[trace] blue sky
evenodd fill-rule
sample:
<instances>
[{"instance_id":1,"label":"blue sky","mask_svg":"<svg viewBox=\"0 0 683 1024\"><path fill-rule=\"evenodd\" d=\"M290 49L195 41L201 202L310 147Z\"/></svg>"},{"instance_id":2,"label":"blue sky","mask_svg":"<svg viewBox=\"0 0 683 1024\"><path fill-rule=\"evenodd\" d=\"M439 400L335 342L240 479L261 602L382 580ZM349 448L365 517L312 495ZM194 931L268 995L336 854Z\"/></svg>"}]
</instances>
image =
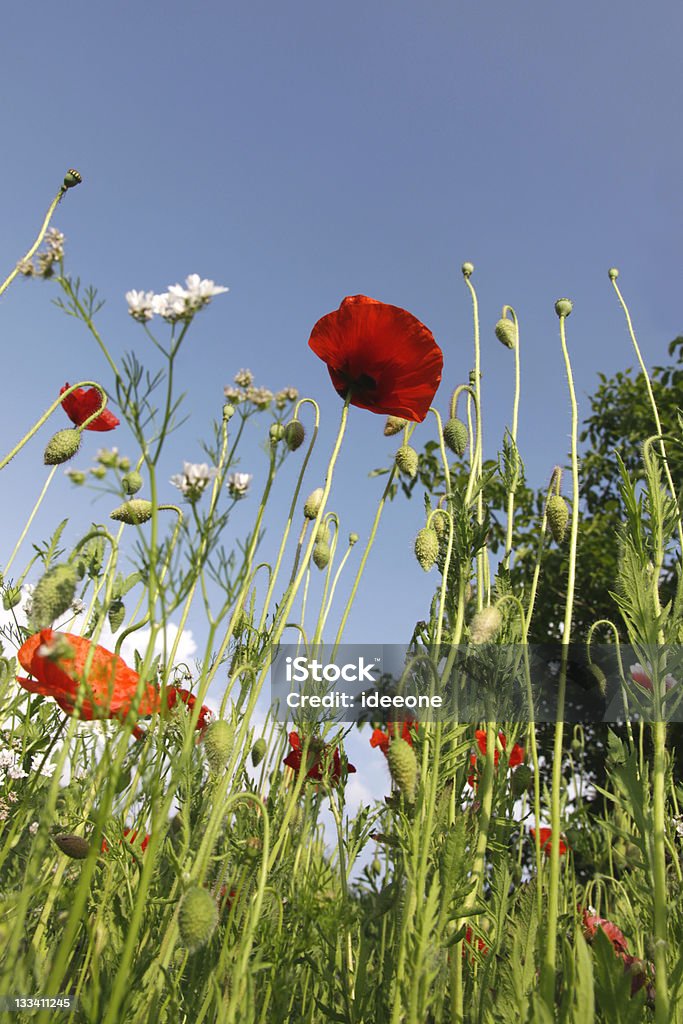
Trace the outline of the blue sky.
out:
<instances>
[{"instance_id":1,"label":"blue sky","mask_svg":"<svg viewBox=\"0 0 683 1024\"><path fill-rule=\"evenodd\" d=\"M154 366L154 356L142 331L127 315L123 294L131 287L161 291L193 271L230 287L195 323L180 361L190 420L174 440L166 472L179 472L183 460L201 461L198 440L222 405L222 388L243 365L273 389L292 384L322 403L321 472L341 411L323 365L306 347L312 324L350 294L362 293L405 307L430 326L446 355L439 409L472 366L471 308L459 269L464 259L475 263L482 321L486 456L494 456L511 415L513 361L491 332L505 302L515 307L521 322L523 393L519 444L531 484L542 485L568 452L569 407L553 301L564 294L575 300L567 328L582 411L601 371L609 374L634 362L622 317L606 275L617 264L647 362L663 362L667 343L681 331L680 44L683 16L679 3L528 3L364 2L87 4L74 0L67 5L15 5L3 14L0 69L3 82L3 257L7 272L24 252L68 166L79 168L85 183L68 195L53 222L67 235L67 269L98 286L107 303L99 323L115 356L129 349ZM4 435L7 449L46 407L64 381L95 377L107 385L106 364L83 328L53 308L51 285L21 280L0 300L4 342ZM426 610L437 576L425 577L412 556L413 537L423 523L421 499L390 506L348 633L349 640L403 643ZM366 474L389 460L398 444L382 436L383 419L354 409L331 504L341 515L343 532L366 534L382 484ZM44 478L41 456L48 429L3 474L5 545L9 552ZM74 492L60 476L54 502L37 522L37 537L68 511L103 521L111 503ZM255 439L240 467L262 479L266 461ZM134 454L124 434L88 438L81 466L105 440ZM428 420L414 436L418 447L435 433Z\"/></svg>"}]
</instances>

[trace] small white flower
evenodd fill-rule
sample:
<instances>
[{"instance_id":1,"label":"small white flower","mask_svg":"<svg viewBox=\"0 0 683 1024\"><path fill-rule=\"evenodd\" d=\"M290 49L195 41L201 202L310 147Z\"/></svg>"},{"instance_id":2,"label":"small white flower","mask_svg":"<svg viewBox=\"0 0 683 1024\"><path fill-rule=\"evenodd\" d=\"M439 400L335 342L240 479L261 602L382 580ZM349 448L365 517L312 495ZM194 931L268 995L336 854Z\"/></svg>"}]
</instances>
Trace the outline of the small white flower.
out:
<instances>
[{"instance_id":1,"label":"small white flower","mask_svg":"<svg viewBox=\"0 0 683 1024\"><path fill-rule=\"evenodd\" d=\"M252 474L235 472L228 477L227 487L231 496L236 499L244 497L249 489L252 478Z\"/></svg>"},{"instance_id":2,"label":"small white flower","mask_svg":"<svg viewBox=\"0 0 683 1024\"><path fill-rule=\"evenodd\" d=\"M218 472L216 468L210 468L207 463L193 464L184 461L182 474L176 474L170 478L170 483L180 490L187 501L194 503L199 499L210 482Z\"/></svg>"},{"instance_id":3,"label":"small white flower","mask_svg":"<svg viewBox=\"0 0 683 1024\"><path fill-rule=\"evenodd\" d=\"M14 764L16 756L13 751L8 749L0 750L0 769L5 769Z\"/></svg>"},{"instance_id":4,"label":"small white flower","mask_svg":"<svg viewBox=\"0 0 683 1024\"><path fill-rule=\"evenodd\" d=\"M16 762L16 763L12 765L7 768L7 775L12 779L17 780L28 777L28 773L24 770L20 763Z\"/></svg>"},{"instance_id":5,"label":"small white flower","mask_svg":"<svg viewBox=\"0 0 683 1024\"><path fill-rule=\"evenodd\" d=\"M129 307L129 314L136 320L140 322L145 322L152 319L154 312L154 302L155 296L153 292L147 292L136 290L131 290L126 293L125 297Z\"/></svg>"},{"instance_id":6,"label":"small white flower","mask_svg":"<svg viewBox=\"0 0 683 1024\"><path fill-rule=\"evenodd\" d=\"M173 286L174 288L179 289L182 294L175 295L170 292L154 295L153 300L153 311L161 316L169 322L175 322L183 318L186 314L185 291L178 286Z\"/></svg>"},{"instance_id":7,"label":"small white flower","mask_svg":"<svg viewBox=\"0 0 683 1024\"><path fill-rule=\"evenodd\" d=\"M29 827L28 830L31 835L35 835L39 828L39 822L34 820Z\"/></svg>"},{"instance_id":8,"label":"small white flower","mask_svg":"<svg viewBox=\"0 0 683 1024\"><path fill-rule=\"evenodd\" d=\"M247 388L252 386L254 381L253 373L248 369L241 369L234 377L234 383L242 388Z\"/></svg>"},{"instance_id":9,"label":"small white flower","mask_svg":"<svg viewBox=\"0 0 683 1024\"><path fill-rule=\"evenodd\" d=\"M30 768L31 772L38 771L40 770L40 774L48 778L51 778L57 767L55 763L48 761L41 768L41 764L43 759L43 755L33 755Z\"/></svg>"}]
</instances>

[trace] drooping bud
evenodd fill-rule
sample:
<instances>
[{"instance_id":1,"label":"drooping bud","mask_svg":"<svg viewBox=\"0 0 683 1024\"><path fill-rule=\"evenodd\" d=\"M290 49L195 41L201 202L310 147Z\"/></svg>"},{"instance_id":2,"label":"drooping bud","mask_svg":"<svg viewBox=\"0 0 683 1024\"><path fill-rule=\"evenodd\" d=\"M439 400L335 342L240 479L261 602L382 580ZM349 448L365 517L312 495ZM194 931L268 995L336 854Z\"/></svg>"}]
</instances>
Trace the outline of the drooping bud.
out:
<instances>
[{"instance_id":1,"label":"drooping bud","mask_svg":"<svg viewBox=\"0 0 683 1024\"><path fill-rule=\"evenodd\" d=\"M573 308L573 304L571 300L567 298L561 298L556 301L555 306L556 315L561 318L567 318L571 313Z\"/></svg>"},{"instance_id":2,"label":"drooping bud","mask_svg":"<svg viewBox=\"0 0 683 1024\"><path fill-rule=\"evenodd\" d=\"M226 766L233 746L234 736L234 729L232 724L222 719L218 719L210 724L207 728L204 737L204 745L210 769L215 774L221 774Z\"/></svg>"},{"instance_id":3,"label":"drooping bud","mask_svg":"<svg viewBox=\"0 0 683 1024\"><path fill-rule=\"evenodd\" d=\"M64 189L69 189L78 185L82 182L82 177L76 169L70 168L65 176L63 180L63 185Z\"/></svg>"},{"instance_id":4,"label":"drooping bud","mask_svg":"<svg viewBox=\"0 0 683 1024\"><path fill-rule=\"evenodd\" d=\"M447 535L450 517L444 510L437 510L436 514L432 517L431 524L439 540Z\"/></svg>"},{"instance_id":5,"label":"drooping bud","mask_svg":"<svg viewBox=\"0 0 683 1024\"><path fill-rule=\"evenodd\" d=\"M416 538L414 548L416 557L420 565L424 571L429 571L436 562L439 552L439 540L436 531L431 527L425 527L419 531Z\"/></svg>"},{"instance_id":6,"label":"drooping bud","mask_svg":"<svg viewBox=\"0 0 683 1024\"><path fill-rule=\"evenodd\" d=\"M125 618L126 612L125 605L121 599L115 599L110 605L108 613L108 621L112 633L116 633L120 628Z\"/></svg>"},{"instance_id":7,"label":"drooping bud","mask_svg":"<svg viewBox=\"0 0 683 1024\"><path fill-rule=\"evenodd\" d=\"M446 422L444 429L444 440L448 448L461 458L465 454L469 441L469 434L466 424L457 418L453 417Z\"/></svg>"},{"instance_id":8,"label":"drooping bud","mask_svg":"<svg viewBox=\"0 0 683 1024\"><path fill-rule=\"evenodd\" d=\"M257 739L251 751L251 760L254 767L257 767L261 762L265 756L267 748L265 739L262 737Z\"/></svg>"},{"instance_id":9,"label":"drooping bud","mask_svg":"<svg viewBox=\"0 0 683 1024\"><path fill-rule=\"evenodd\" d=\"M392 436L404 429L408 421L397 416L389 415L387 418L384 429L384 436Z\"/></svg>"},{"instance_id":10,"label":"drooping bud","mask_svg":"<svg viewBox=\"0 0 683 1024\"><path fill-rule=\"evenodd\" d=\"M152 502L142 499L134 499L123 504L110 513L110 518L124 523L130 525L137 525L148 521L152 516Z\"/></svg>"},{"instance_id":11,"label":"drooping bud","mask_svg":"<svg viewBox=\"0 0 683 1024\"><path fill-rule=\"evenodd\" d=\"M90 849L90 845L84 837L73 834L61 834L52 837L54 842L61 852L72 859L85 859L88 855Z\"/></svg>"},{"instance_id":12,"label":"drooping bud","mask_svg":"<svg viewBox=\"0 0 683 1024\"><path fill-rule=\"evenodd\" d=\"M395 457L396 464L400 471L413 479L417 474L419 462L418 453L410 445L403 445L398 450Z\"/></svg>"},{"instance_id":13,"label":"drooping bud","mask_svg":"<svg viewBox=\"0 0 683 1024\"><path fill-rule=\"evenodd\" d=\"M463 275L466 279L470 277L474 270L474 265L470 262L464 262L461 268Z\"/></svg>"},{"instance_id":14,"label":"drooping bud","mask_svg":"<svg viewBox=\"0 0 683 1024\"><path fill-rule=\"evenodd\" d=\"M285 442L290 451L295 451L301 446L305 438L305 430L301 422L295 419L289 422L285 428Z\"/></svg>"},{"instance_id":15,"label":"drooping bud","mask_svg":"<svg viewBox=\"0 0 683 1024\"><path fill-rule=\"evenodd\" d=\"M495 334L499 341L506 347L510 349L514 349L517 341L517 331L515 323L511 320L507 318L502 318L495 324Z\"/></svg>"},{"instance_id":16,"label":"drooping bud","mask_svg":"<svg viewBox=\"0 0 683 1024\"><path fill-rule=\"evenodd\" d=\"M412 746L402 738L396 738L391 741L387 751L387 761L392 779L409 803L414 802L417 782L417 759Z\"/></svg>"},{"instance_id":17,"label":"drooping bud","mask_svg":"<svg viewBox=\"0 0 683 1024\"><path fill-rule=\"evenodd\" d=\"M330 560L331 553L329 545L325 542L317 542L314 547L312 557L314 562L318 569L322 570L326 568Z\"/></svg>"},{"instance_id":18,"label":"drooping bud","mask_svg":"<svg viewBox=\"0 0 683 1024\"><path fill-rule=\"evenodd\" d=\"M51 438L46 447L44 453L44 465L54 465L63 463L73 457L79 451L81 444L81 432L74 428L69 428L59 431Z\"/></svg>"},{"instance_id":19,"label":"drooping bud","mask_svg":"<svg viewBox=\"0 0 683 1024\"><path fill-rule=\"evenodd\" d=\"M324 492L323 488L319 487L312 492L305 501L303 511L306 518L310 520L316 520L321 505Z\"/></svg>"},{"instance_id":20,"label":"drooping bud","mask_svg":"<svg viewBox=\"0 0 683 1024\"><path fill-rule=\"evenodd\" d=\"M495 606L490 606L482 609L476 613L470 625L470 639L473 644L481 644L492 640L499 631L502 624L502 617L499 609Z\"/></svg>"},{"instance_id":21,"label":"drooping bud","mask_svg":"<svg viewBox=\"0 0 683 1024\"><path fill-rule=\"evenodd\" d=\"M285 435L285 426L279 423L272 423L269 429L270 444L275 445L283 439Z\"/></svg>"},{"instance_id":22,"label":"drooping bud","mask_svg":"<svg viewBox=\"0 0 683 1024\"><path fill-rule=\"evenodd\" d=\"M44 628L51 626L53 622L70 609L75 595L77 580L76 568L69 564L65 563L53 566L40 579L33 592L31 604L30 624L33 631L37 632Z\"/></svg>"},{"instance_id":23,"label":"drooping bud","mask_svg":"<svg viewBox=\"0 0 683 1024\"><path fill-rule=\"evenodd\" d=\"M547 505L547 521L552 535L557 544L561 544L564 538L568 522L569 516L568 508L565 499L560 495L554 494L549 499Z\"/></svg>"},{"instance_id":24,"label":"drooping bud","mask_svg":"<svg viewBox=\"0 0 683 1024\"><path fill-rule=\"evenodd\" d=\"M513 796L520 797L529 790L532 780L532 772L529 766L525 764L521 764L513 771L511 779L511 789Z\"/></svg>"},{"instance_id":25,"label":"drooping bud","mask_svg":"<svg viewBox=\"0 0 683 1024\"><path fill-rule=\"evenodd\" d=\"M186 892L180 905L178 920L181 941L189 951L193 952L205 945L211 938L218 922L218 911L215 901L209 892L199 886L195 886Z\"/></svg>"},{"instance_id":26,"label":"drooping bud","mask_svg":"<svg viewBox=\"0 0 683 1024\"><path fill-rule=\"evenodd\" d=\"M137 470L133 470L124 476L122 480L122 486L125 493L129 495L134 495L143 487L143 480L141 475Z\"/></svg>"}]
</instances>

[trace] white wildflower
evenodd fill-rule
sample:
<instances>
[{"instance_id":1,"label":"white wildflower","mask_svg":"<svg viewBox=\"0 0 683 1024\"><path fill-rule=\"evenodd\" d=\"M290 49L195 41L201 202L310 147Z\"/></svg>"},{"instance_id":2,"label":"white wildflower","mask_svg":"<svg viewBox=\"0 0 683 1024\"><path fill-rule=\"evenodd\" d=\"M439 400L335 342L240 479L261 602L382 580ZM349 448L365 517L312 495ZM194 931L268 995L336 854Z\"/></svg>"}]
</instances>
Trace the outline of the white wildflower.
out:
<instances>
[{"instance_id":1,"label":"white wildflower","mask_svg":"<svg viewBox=\"0 0 683 1024\"><path fill-rule=\"evenodd\" d=\"M129 314L136 320L143 323L152 319L154 312L154 302L155 296L153 292L147 292L136 290L131 290L126 293L125 297L129 307Z\"/></svg>"},{"instance_id":2,"label":"white wildflower","mask_svg":"<svg viewBox=\"0 0 683 1024\"><path fill-rule=\"evenodd\" d=\"M211 480L215 478L218 472L216 468L210 468L206 463L194 464L184 461L182 474L176 474L170 478L170 483L181 491L186 500L193 504L199 499Z\"/></svg>"},{"instance_id":3,"label":"white wildflower","mask_svg":"<svg viewBox=\"0 0 683 1024\"><path fill-rule=\"evenodd\" d=\"M12 779L17 780L25 778L29 775L23 768L18 758L15 763L7 768L7 775Z\"/></svg>"},{"instance_id":4,"label":"white wildflower","mask_svg":"<svg viewBox=\"0 0 683 1024\"><path fill-rule=\"evenodd\" d=\"M250 388L254 381L254 377L252 372L248 369L241 369L234 377L234 383L242 388Z\"/></svg>"},{"instance_id":5,"label":"white wildflower","mask_svg":"<svg viewBox=\"0 0 683 1024\"><path fill-rule=\"evenodd\" d=\"M30 771L33 772L40 771L41 775L47 778L51 778L55 771L57 766L54 762L48 761L42 765L43 755L33 755L31 762Z\"/></svg>"},{"instance_id":6,"label":"white wildflower","mask_svg":"<svg viewBox=\"0 0 683 1024\"><path fill-rule=\"evenodd\" d=\"M227 487L231 496L236 499L244 497L249 489L252 478L252 474L235 472L228 477Z\"/></svg>"},{"instance_id":7,"label":"white wildflower","mask_svg":"<svg viewBox=\"0 0 683 1024\"><path fill-rule=\"evenodd\" d=\"M28 829L30 835L35 835L39 828L39 821L35 821L31 823Z\"/></svg>"}]
</instances>

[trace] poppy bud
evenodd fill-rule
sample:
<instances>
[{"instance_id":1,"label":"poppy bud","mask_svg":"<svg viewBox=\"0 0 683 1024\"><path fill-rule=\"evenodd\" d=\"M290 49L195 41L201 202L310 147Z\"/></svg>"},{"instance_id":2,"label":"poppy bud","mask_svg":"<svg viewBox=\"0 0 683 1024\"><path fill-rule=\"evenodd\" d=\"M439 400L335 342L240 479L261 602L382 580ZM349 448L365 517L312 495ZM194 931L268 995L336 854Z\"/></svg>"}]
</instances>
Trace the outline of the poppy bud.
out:
<instances>
[{"instance_id":1,"label":"poppy bud","mask_svg":"<svg viewBox=\"0 0 683 1024\"><path fill-rule=\"evenodd\" d=\"M72 483L79 486L84 484L86 480L86 473L82 471L76 470L71 469L66 471L66 475L68 476Z\"/></svg>"},{"instance_id":2,"label":"poppy bud","mask_svg":"<svg viewBox=\"0 0 683 1024\"><path fill-rule=\"evenodd\" d=\"M64 189L68 189L79 185L82 181L82 177L76 169L70 168L64 178L63 183Z\"/></svg>"},{"instance_id":3,"label":"poppy bud","mask_svg":"<svg viewBox=\"0 0 683 1024\"><path fill-rule=\"evenodd\" d=\"M330 538L330 528L327 522L323 520L319 525L316 531L316 543L322 543L329 544Z\"/></svg>"},{"instance_id":4,"label":"poppy bud","mask_svg":"<svg viewBox=\"0 0 683 1024\"><path fill-rule=\"evenodd\" d=\"M396 454L395 459L396 464L400 471L413 479L417 474L419 461L417 452L411 446L405 445L399 448Z\"/></svg>"},{"instance_id":5,"label":"poppy bud","mask_svg":"<svg viewBox=\"0 0 683 1024\"><path fill-rule=\"evenodd\" d=\"M69 428L59 431L52 437L45 449L44 454L44 465L55 465L67 461L77 453L81 445L81 432L74 428Z\"/></svg>"},{"instance_id":6,"label":"poppy bud","mask_svg":"<svg viewBox=\"0 0 683 1024\"><path fill-rule=\"evenodd\" d=\"M561 298L556 301L555 306L556 315L561 318L567 318L571 313L573 308L573 304L571 300L567 298Z\"/></svg>"},{"instance_id":7,"label":"poppy bud","mask_svg":"<svg viewBox=\"0 0 683 1024\"><path fill-rule=\"evenodd\" d=\"M604 697L607 687L607 680L605 674L598 664L590 663L589 669L596 680L601 694Z\"/></svg>"},{"instance_id":8,"label":"poppy bud","mask_svg":"<svg viewBox=\"0 0 683 1024\"><path fill-rule=\"evenodd\" d=\"M311 520L316 520L321 505L324 492L322 488L316 488L305 501L303 510L305 517Z\"/></svg>"},{"instance_id":9,"label":"poppy bud","mask_svg":"<svg viewBox=\"0 0 683 1024\"><path fill-rule=\"evenodd\" d=\"M389 745L387 753L387 760L392 780L410 803L414 801L417 782L417 762L414 750L408 742L401 738L395 738Z\"/></svg>"},{"instance_id":10,"label":"poppy bud","mask_svg":"<svg viewBox=\"0 0 683 1024\"><path fill-rule=\"evenodd\" d=\"M141 489L143 485L143 480L141 475L137 470L133 470L121 479L124 492L129 495L133 495Z\"/></svg>"},{"instance_id":11,"label":"poppy bud","mask_svg":"<svg viewBox=\"0 0 683 1024\"><path fill-rule=\"evenodd\" d=\"M285 442L290 451L296 451L301 445L305 438L305 429L299 420L293 420L285 426Z\"/></svg>"},{"instance_id":12,"label":"poppy bud","mask_svg":"<svg viewBox=\"0 0 683 1024\"><path fill-rule=\"evenodd\" d=\"M506 347L510 349L514 349L517 341L517 330L513 321L507 318L502 318L495 324L495 334L499 341Z\"/></svg>"},{"instance_id":13,"label":"poppy bud","mask_svg":"<svg viewBox=\"0 0 683 1024\"><path fill-rule=\"evenodd\" d=\"M609 269L608 273L610 280L614 281L618 278L619 274L619 269L613 267Z\"/></svg>"},{"instance_id":14,"label":"poppy bud","mask_svg":"<svg viewBox=\"0 0 683 1024\"><path fill-rule=\"evenodd\" d=\"M384 430L384 436L392 436L404 429L408 421L399 417L390 415L387 418Z\"/></svg>"},{"instance_id":15,"label":"poppy bud","mask_svg":"<svg viewBox=\"0 0 683 1024\"><path fill-rule=\"evenodd\" d=\"M474 265L470 262L463 262L461 269L463 274L465 278L469 278L474 270Z\"/></svg>"},{"instance_id":16,"label":"poppy bud","mask_svg":"<svg viewBox=\"0 0 683 1024\"><path fill-rule=\"evenodd\" d=\"M285 427L279 423L273 423L269 429L269 435L271 444L275 445L285 437Z\"/></svg>"},{"instance_id":17,"label":"poppy bud","mask_svg":"<svg viewBox=\"0 0 683 1024\"><path fill-rule=\"evenodd\" d=\"M312 557L315 564L320 570L325 569L329 563L331 554L329 545L325 542L319 542L315 544Z\"/></svg>"},{"instance_id":18,"label":"poppy bud","mask_svg":"<svg viewBox=\"0 0 683 1024\"><path fill-rule=\"evenodd\" d=\"M472 643L477 644L481 644L490 641L500 630L502 623L502 617L500 612L496 606L488 606L476 613L470 625L470 638Z\"/></svg>"},{"instance_id":19,"label":"poppy bud","mask_svg":"<svg viewBox=\"0 0 683 1024\"><path fill-rule=\"evenodd\" d=\"M215 775L223 772L227 764L233 746L234 734L233 725L222 719L218 719L207 727L204 738L204 745L210 769Z\"/></svg>"},{"instance_id":20,"label":"poppy bud","mask_svg":"<svg viewBox=\"0 0 683 1024\"><path fill-rule=\"evenodd\" d=\"M513 796L520 797L529 790L530 785L532 781L532 772L528 765L523 764L518 766L512 774L511 783L511 789Z\"/></svg>"},{"instance_id":21,"label":"poppy bud","mask_svg":"<svg viewBox=\"0 0 683 1024\"><path fill-rule=\"evenodd\" d=\"M432 527L437 535L438 538L440 539L446 536L448 532L448 528L450 517L444 510L440 510L431 519Z\"/></svg>"},{"instance_id":22,"label":"poppy bud","mask_svg":"<svg viewBox=\"0 0 683 1024\"><path fill-rule=\"evenodd\" d=\"M569 517L568 507L563 497L556 494L550 497L547 504L547 519L553 539L559 544L563 541Z\"/></svg>"},{"instance_id":23,"label":"poppy bud","mask_svg":"<svg viewBox=\"0 0 683 1024\"><path fill-rule=\"evenodd\" d=\"M265 756L267 748L265 739L261 737L262 738L257 739L251 751L251 758L253 766L257 767L261 762Z\"/></svg>"},{"instance_id":24,"label":"poppy bud","mask_svg":"<svg viewBox=\"0 0 683 1024\"><path fill-rule=\"evenodd\" d=\"M414 548L416 557L420 565L424 571L429 571L436 562L439 552L439 540L436 531L431 527L426 527L420 530L416 538Z\"/></svg>"},{"instance_id":25,"label":"poppy bud","mask_svg":"<svg viewBox=\"0 0 683 1024\"><path fill-rule=\"evenodd\" d=\"M460 419L453 417L448 420L444 427L444 440L449 449L462 458L467 448L469 440L469 435L467 427Z\"/></svg>"},{"instance_id":26,"label":"poppy bud","mask_svg":"<svg viewBox=\"0 0 683 1024\"><path fill-rule=\"evenodd\" d=\"M125 618L126 613L125 606L122 600L113 600L109 608L108 615L108 621L112 633L116 633L120 628Z\"/></svg>"},{"instance_id":27,"label":"poppy bud","mask_svg":"<svg viewBox=\"0 0 683 1024\"><path fill-rule=\"evenodd\" d=\"M359 539L359 535L357 533L353 532L349 534L349 546L352 547L357 543Z\"/></svg>"},{"instance_id":28,"label":"poppy bud","mask_svg":"<svg viewBox=\"0 0 683 1024\"><path fill-rule=\"evenodd\" d=\"M131 525L141 524L149 520L152 515L152 502L141 499L134 499L123 504L110 513L110 518Z\"/></svg>"},{"instance_id":29,"label":"poppy bud","mask_svg":"<svg viewBox=\"0 0 683 1024\"><path fill-rule=\"evenodd\" d=\"M58 564L49 569L41 578L37 584L32 596L30 620L31 628L36 632L49 626L70 608L74 598L77 581L77 574L74 566L67 564Z\"/></svg>"},{"instance_id":30,"label":"poppy bud","mask_svg":"<svg viewBox=\"0 0 683 1024\"><path fill-rule=\"evenodd\" d=\"M89 854L90 846L86 839L81 836L73 834L61 834L53 837L53 841L62 853L73 859L85 859Z\"/></svg>"},{"instance_id":31,"label":"poppy bud","mask_svg":"<svg viewBox=\"0 0 683 1024\"><path fill-rule=\"evenodd\" d=\"M216 927L218 920L218 912L214 899L208 891L200 887L196 886L186 892L180 905L178 920L181 941L189 951L193 952L205 945L210 939Z\"/></svg>"}]
</instances>

